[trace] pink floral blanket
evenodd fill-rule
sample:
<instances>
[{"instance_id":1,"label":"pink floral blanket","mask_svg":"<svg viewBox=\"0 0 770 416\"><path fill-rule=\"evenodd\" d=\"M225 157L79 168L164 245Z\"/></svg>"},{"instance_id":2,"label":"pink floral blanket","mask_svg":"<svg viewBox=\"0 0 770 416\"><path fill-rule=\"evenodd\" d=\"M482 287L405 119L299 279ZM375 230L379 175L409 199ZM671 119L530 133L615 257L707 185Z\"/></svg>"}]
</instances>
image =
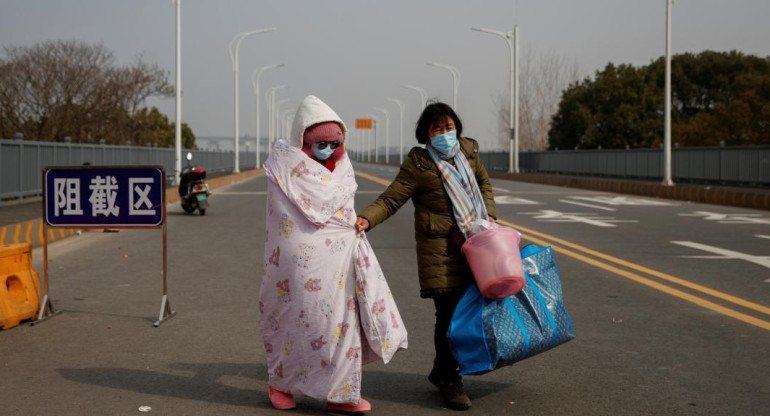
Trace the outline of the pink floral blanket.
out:
<instances>
[{"instance_id":1,"label":"pink floral blanket","mask_svg":"<svg viewBox=\"0 0 770 416\"><path fill-rule=\"evenodd\" d=\"M366 236L355 231L354 197L357 187L352 166L347 157L342 158L332 172L311 159L299 149L279 139L264 166L268 181L264 269L260 292L260 323L267 359L270 386L282 391L337 403L358 403L360 396L362 365L378 359L387 363L399 349L407 348L407 333L388 285Z\"/></svg>"}]
</instances>

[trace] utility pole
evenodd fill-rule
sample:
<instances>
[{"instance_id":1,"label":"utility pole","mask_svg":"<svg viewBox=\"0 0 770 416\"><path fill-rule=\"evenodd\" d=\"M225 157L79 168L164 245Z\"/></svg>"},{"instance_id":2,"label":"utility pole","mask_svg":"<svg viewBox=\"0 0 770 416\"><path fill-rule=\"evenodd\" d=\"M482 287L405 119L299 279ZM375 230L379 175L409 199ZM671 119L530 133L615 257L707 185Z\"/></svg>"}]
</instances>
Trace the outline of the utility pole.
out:
<instances>
[{"instance_id":1,"label":"utility pole","mask_svg":"<svg viewBox=\"0 0 770 416\"><path fill-rule=\"evenodd\" d=\"M662 185L667 186L673 186L671 167L672 162L671 159L671 6L674 0L666 0L666 46L665 69L665 88L664 121L664 172Z\"/></svg>"}]
</instances>

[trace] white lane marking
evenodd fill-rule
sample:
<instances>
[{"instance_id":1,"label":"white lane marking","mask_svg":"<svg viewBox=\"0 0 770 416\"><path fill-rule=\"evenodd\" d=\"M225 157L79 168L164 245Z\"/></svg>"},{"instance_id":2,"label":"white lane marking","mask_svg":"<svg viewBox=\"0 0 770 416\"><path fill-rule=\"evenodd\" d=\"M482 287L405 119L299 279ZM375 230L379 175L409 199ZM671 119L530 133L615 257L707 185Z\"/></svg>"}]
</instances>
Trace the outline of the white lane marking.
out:
<instances>
[{"instance_id":1,"label":"white lane marking","mask_svg":"<svg viewBox=\"0 0 770 416\"><path fill-rule=\"evenodd\" d=\"M521 195L525 194L536 195L563 195L567 193L568 192L560 191L528 191L524 190L524 191L517 190L515 194Z\"/></svg>"},{"instance_id":2,"label":"white lane marking","mask_svg":"<svg viewBox=\"0 0 770 416\"><path fill-rule=\"evenodd\" d=\"M212 195L220 196L221 195L231 196L252 195L265 195L268 193L264 191L248 192L241 192L234 191L230 192L212 192ZM356 194L374 194L378 195L382 193L382 191L357 191Z\"/></svg>"},{"instance_id":3,"label":"white lane marking","mask_svg":"<svg viewBox=\"0 0 770 416\"><path fill-rule=\"evenodd\" d=\"M356 162L355 165L363 164L366 165L366 168L393 173L394 172L398 172L400 168L386 165L373 164L364 162Z\"/></svg>"},{"instance_id":4,"label":"white lane marking","mask_svg":"<svg viewBox=\"0 0 770 416\"><path fill-rule=\"evenodd\" d=\"M572 196L569 198L616 206L670 206L678 204L635 197L621 196L596 196L592 197L586 196Z\"/></svg>"},{"instance_id":5,"label":"white lane marking","mask_svg":"<svg viewBox=\"0 0 770 416\"><path fill-rule=\"evenodd\" d=\"M612 217L599 217L592 214L576 213L566 213L550 210L540 210L542 211L524 213L522 214L534 215L534 218L540 221L551 222L576 222L583 223L600 227L617 227L612 223L627 222L639 222L635 220L617 220Z\"/></svg>"},{"instance_id":6,"label":"white lane marking","mask_svg":"<svg viewBox=\"0 0 770 416\"><path fill-rule=\"evenodd\" d=\"M577 205L592 208L610 211L617 211L613 208L604 207L590 204L589 204L572 201L562 199L558 201L560 202Z\"/></svg>"},{"instance_id":7,"label":"white lane marking","mask_svg":"<svg viewBox=\"0 0 770 416\"><path fill-rule=\"evenodd\" d=\"M755 256L739 252L689 241L670 241L672 243L716 254L716 256L682 256L680 257L710 259L737 259L747 261L770 269L770 256ZM770 279L766 279L765 282L770 282Z\"/></svg>"},{"instance_id":8,"label":"white lane marking","mask_svg":"<svg viewBox=\"0 0 770 416\"><path fill-rule=\"evenodd\" d=\"M505 195L495 196L494 200L496 204L503 204L524 205L537 205L542 203L522 198Z\"/></svg>"},{"instance_id":9,"label":"white lane marking","mask_svg":"<svg viewBox=\"0 0 770 416\"><path fill-rule=\"evenodd\" d=\"M770 239L770 235L755 235L755 237L760 238L766 239Z\"/></svg>"},{"instance_id":10,"label":"white lane marking","mask_svg":"<svg viewBox=\"0 0 770 416\"><path fill-rule=\"evenodd\" d=\"M498 192L506 193L510 193L512 191L502 188L492 187L493 191Z\"/></svg>"},{"instance_id":11,"label":"white lane marking","mask_svg":"<svg viewBox=\"0 0 770 416\"><path fill-rule=\"evenodd\" d=\"M759 214L724 214L715 212L703 211L695 211L690 214L677 214L680 216L704 217L702 218L709 221L717 221L718 223L731 224L766 224L770 225L770 219L764 218L755 218L762 216Z\"/></svg>"}]
</instances>

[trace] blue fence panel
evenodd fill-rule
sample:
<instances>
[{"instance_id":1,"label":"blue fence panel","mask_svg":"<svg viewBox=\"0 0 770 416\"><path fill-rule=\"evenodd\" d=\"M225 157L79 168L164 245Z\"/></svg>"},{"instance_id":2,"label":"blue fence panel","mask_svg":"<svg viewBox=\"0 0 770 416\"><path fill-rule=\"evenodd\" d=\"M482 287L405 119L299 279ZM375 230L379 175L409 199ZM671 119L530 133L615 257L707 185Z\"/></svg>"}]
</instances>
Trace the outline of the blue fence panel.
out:
<instances>
[{"instance_id":1,"label":"blue fence panel","mask_svg":"<svg viewBox=\"0 0 770 416\"><path fill-rule=\"evenodd\" d=\"M21 188L22 194L26 195L34 189L39 186L40 181L39 158L38 148L35 144L29 145L22 145L21 158Z\"/></svg>"},{"instance_id":2,"label":"blue fence panel","mask_svg":"<svg viewBox=\"0 0 770 416\"><path fill-rule=\"evenodd\" d=\"M20 174L21 158L21 142L11 142L1 147L0 155L3 159L0 163L0 191L0 195L5 194L12 197L17 197L21 196L21 178Z\"/></svg>"},{"instance_id":3,"label":"blue fence panel","mask_svg":"<svg viewBox=\"0 0 770 416\"><path fill-rule=\"evenodd\" d=\"M519 169L523 172L557 173L574 175L601 176L653 180L661 180L663 176L663 149L644 149L616 150L576 150L521 153ZM738 146L728 147L677 148L672 150L672 176L674 180L700 182L757 185L763 186L770 185L770 146Z\"/></svg>"},{"instance_id":4,"label":"blue fence panel","mask_svg":"<svg viewBox=\"0 0 770 416\"><path fill-rule=\"evenodd\" d=\"M722 170L722 174L721 179L724 181L738 181L740 176L739 169L740 171L739 163L740 155L736 152L729 152L729 151L722 154L723 159Z\"/></svg>"},{"instance_id":5,"label":"blue fence panel","mask_svg":"<svg viewBox=\"0 0 770 416\"><path fill-rule=\"evenodd\" d=\"M54 159L53 164L58 165L70 165L70 152L68 147L59 145L54 145Z\"/></svg>"},{"instance_id":6,"label":"blue fence panel","mask_svg":"<svg viewBox=\"0 0 770 416\"><path fill-rule=\"evenodd\" d=\"M174 174L175 154L174 149L168 148L129 146L117 146L12 140L0 139L0 202L31 196L42 195L41 174L43 168L47 166L81 166L86 163L96 166L162 165L168 175ZM182 154L184 163L185 154L190 151L194 154L193 162L195 166L203 167L210 171L233 170L234 158L233 152L190 150L185 149ZM256 165L256 152L241 152L239 162L241 170L253 169ZM268 155L264 151L259 162L264 162Z\"/></svg>"},{"instance_id":7,"label":"blue fence panel","mask_svg":"<svg viewBox=\"0 0 770 416\"><path fill-rule=\"evenodd\" d=\"M758 180L760 163L758 153L745 150L738 150L738 181L743 182L753 182Z\"/></svg>"},{"instance_id":8,"label":"blue fence panel","mask_svg":"<svg viewBox=\"0 0 770 416\"><path fill-rule=\"evenodd\" d=\"M626 175L629 177L643 177L646 173L645 164L645 155L640 152L633 152L628 155L627 161L628 165L626 169Z\"/></svg>"},{"instance_id":9,"label":"blue fence panel","mask_svg":"<svg viewBox=\"0 0 770 416\"><path fill-rule=\"evenodd\" d=\"M617 176L621 177L625 176L625 159L624 154L617 151L613 151L607 150L607 175L612 176Z\"/></svg>"},{"instance_id":10,"label":"blue fence panel","mask_svg":"<svg viewBox=\"0 0 770 416\"><path fill-rule=\"evenodd\" d=\"M770 184L770 147L766 148L757 150L757 156L760 161L760 165L758 179L758 183Z\"/></svg>"},{"instance_id":11,"label":"blue fence panel","mask_svg":"<svg viewBox=\"0 0 770 416\"><path fill-rule=\"evenodd\" d=\"M61 143L0 139L0 201L41 194L41 171L46 166L77 166L87 163L100 166L162 165L170 176L174 173L175 151L170 148ZM575 150L519 153L519 164L521 172L533 172L655 180L663 179L663 149L613 150ZM770 186L770 146L735 146L727 147L678 148L672 150L672 176L675 181L685 181ZM231 151L183 150L183 165L188 151L193 153L193 163L210 171L233 170L234 156ZM508 171L509 152L487 152L479 154L482 162L489 171ZM240 170L253 169L256 165L256 155L254 151L239 153ZM399 165L399 153L389 154L391 165ZM263 151L260 155L260 163L264 163L269 155ZM378 159L384 164L385 155L381 154Z\"/></svg>"}]
</instances>

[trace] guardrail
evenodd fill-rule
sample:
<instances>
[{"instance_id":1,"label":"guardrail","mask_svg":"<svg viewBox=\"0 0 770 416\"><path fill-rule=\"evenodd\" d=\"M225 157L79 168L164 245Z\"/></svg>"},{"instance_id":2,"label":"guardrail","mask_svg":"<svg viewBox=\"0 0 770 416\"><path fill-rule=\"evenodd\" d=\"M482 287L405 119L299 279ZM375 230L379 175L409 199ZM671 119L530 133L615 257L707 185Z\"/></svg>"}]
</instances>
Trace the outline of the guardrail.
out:
<instances>
[{"instance_id":1,"label":"guardrail","mask_svg":"<svg viewBox=\"0 0 770 416\"><path fill-rule=\"evenodd\" d=\"M41 176L43 168L47 166L79 166L85 164L100 166L139 165L162 165L167 175L174 174L174 149L145 146L82 144L17 140L0 140L0 205L4 202L42 195ZM211 151L184 149L183 155L190 151L193 155L194 166L205 168L210 171L233 170L234 164L234 155L232 151ZM256 162L256 155L252 152L240 152L239 158L240 170L254 169Z\"/></svg>"},{"instance_id":2,"label":"guardrail","mask_svg":"<svg viewBox=\"0 0 770 416\"><path fill-rule=\"evenodd\" d=\"M41 195L41 173L44 166L74 166L86 164L108 166L123 165L163 165L167 174L174 173L174 149L143 146L83 144L0 139L0 203L28 197ZM520 154L520 171L525 172L650 180L660 180L663 176L663 149L564 150L541 152L524 152ZM672 149L672 176L675 181L758 186L770 186L770 145L678 148ZM234 166L233 151L185 150L193 153L194 164L210 171L232 171ZM480 157L489 171L508 171L508 152L481 152ZM256 158L255 152L239 152L240 171L255 168ZM399 154L390 153L390 164L398 165ZM379 154L378 162L385 163L385 154ZM260 160L266 160L263 151Z\"/></svg>"},{"instance_id":3,"label":"guardrail","mask_svg":"<svg viewBox=\"0 0 770 416\"><path fill-rule=\"evenodd\" d=\"M658 180L663 179L663 149L634 149L616 150L577 150L522 153L520 157L520 170L524 172L554 173L573 175ZM672 149L672 176L674 181L761 186L770 186L770 146L758 146L702 147L678 148Z\"/></svg>"},{"instance_id":4,"label":"guardrail","mask_svg":"<svg viewBox=\"0 0 770 416\"><path fill-rule=\"evenodd\" d=\"M520 171L527 173L544 173L594 177L621 178L640 180L663 180L663 149L622 149L600 150L564 150L520 153ZM770 146L766 145L756 146L731 146L676 148L672 149L672 176L675 181L700 183L727 184L757 186L770 186ZM509 154L505 152L480 152L480 158L488 171L508 171ZM390 153L390 165L398 166L399 155ZM381 153L375 163L384 163L385 157ZM365 153L357 159L361 161L370 160Z\"/></svg>"}]
</instances>

